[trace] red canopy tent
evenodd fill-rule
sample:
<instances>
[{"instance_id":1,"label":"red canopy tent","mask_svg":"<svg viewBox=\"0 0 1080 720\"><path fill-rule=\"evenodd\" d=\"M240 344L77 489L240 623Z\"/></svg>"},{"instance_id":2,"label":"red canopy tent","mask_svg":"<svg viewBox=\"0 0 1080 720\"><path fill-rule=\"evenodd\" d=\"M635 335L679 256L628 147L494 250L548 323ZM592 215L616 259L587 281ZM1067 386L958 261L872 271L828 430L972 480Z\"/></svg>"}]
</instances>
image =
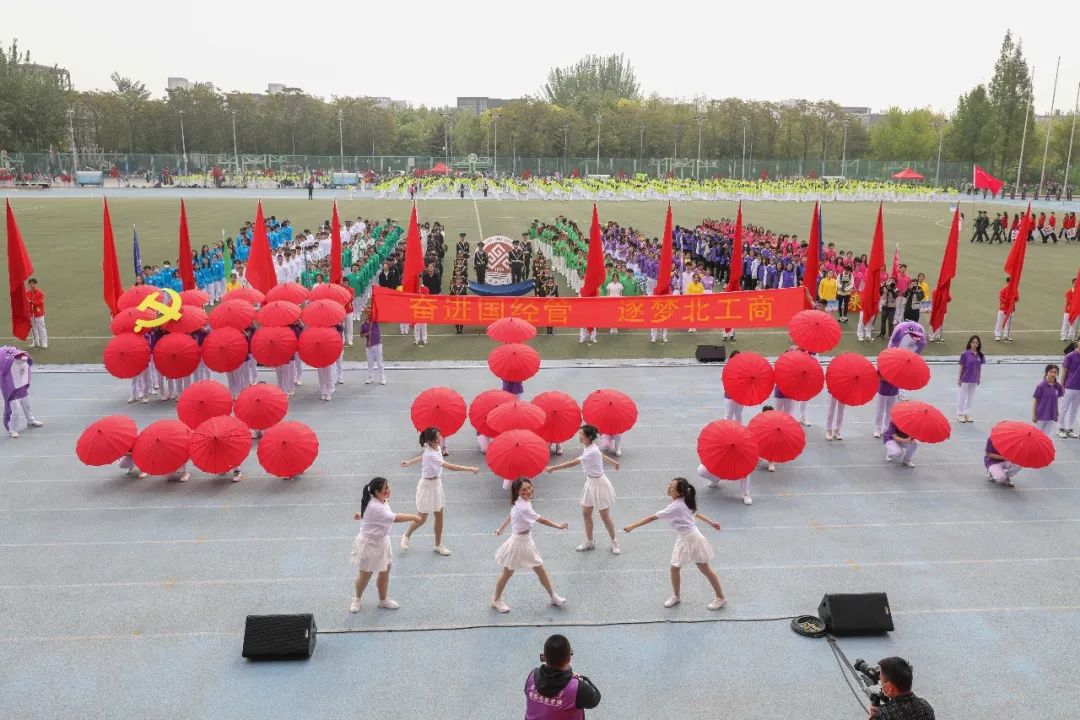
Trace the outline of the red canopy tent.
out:
<instances>
[{"instance_id":1,"label":"red canopy tent","mask_svg":"<svg viewBox=\"0 0 1080 720\"><path fill-rule=\"evenodd\" d=\"M430 174L446 175L451 172L450 168L444 163L440 161L433 166L428 172Z\"/></svg>"},{"instance_id":2,"label":"red canopy tent","mask_svg":"<svg viewBox=\"0 0 1080 720\"><path fill-rule=\"evenodd\" d=\"M919 181L924 180L924 176L913 169L909 167L901 171L896 173L891 176L893 179L910 180L917 180Z\"/></svg>"}]
</instances>

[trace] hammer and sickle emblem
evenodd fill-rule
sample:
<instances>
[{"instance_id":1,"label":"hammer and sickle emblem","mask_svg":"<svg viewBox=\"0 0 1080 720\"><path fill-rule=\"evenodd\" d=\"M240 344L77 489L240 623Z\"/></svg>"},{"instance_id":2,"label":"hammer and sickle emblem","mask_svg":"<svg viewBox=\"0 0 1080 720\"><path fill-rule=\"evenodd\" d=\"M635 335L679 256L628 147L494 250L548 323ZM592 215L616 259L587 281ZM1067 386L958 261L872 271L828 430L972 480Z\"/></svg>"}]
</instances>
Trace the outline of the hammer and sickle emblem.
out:
<instances>
[{"instance_id":1,"label":"hammer and sickle emblem","mask_svg":"<svg viewBox=\"0 0 1080 720\"><path fill-rule=\"evenodd\" d=\"M169 305L164 304L158 300L158 294L148 295L138 306L138 310L151 310L158 313L158 317L151 320L136 320L134 331L138 333L145 329L158 327L170 321L180 320L181 315L182 299L178 293L171 289L166 288L160 291L169 298Z\"/></svg>"}]
</instances>

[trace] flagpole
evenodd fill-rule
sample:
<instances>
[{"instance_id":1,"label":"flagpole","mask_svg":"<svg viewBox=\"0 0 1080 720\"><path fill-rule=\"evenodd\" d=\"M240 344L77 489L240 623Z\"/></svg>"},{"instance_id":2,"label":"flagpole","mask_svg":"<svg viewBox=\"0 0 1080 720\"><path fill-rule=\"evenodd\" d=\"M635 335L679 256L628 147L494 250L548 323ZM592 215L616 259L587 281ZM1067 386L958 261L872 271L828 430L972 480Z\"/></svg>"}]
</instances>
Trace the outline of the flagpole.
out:
<instances>
[{"instance_id":1,"label":"flagpole","mask_svg":"<svg viewBox=\"0 0 1080 720\"><path fill-rule=\"evenodd\" d=\"M1069 172L1071 164L1071 156L1075 134L1077 114L1080 109L1080 83L1078 83L1077 96L1074 106L1073 119L1066 165L1065 169L1064 180L1065 191L1067 191L1069 183Z\"/></svg>"},{"instance_id":2,"label":"flagpole","mask_svg":"<svg viewBox=\"0 0 1080 720\"><path fill-rule=\"evenodd\" d=\"M1060 55L1057 62L1055 73L1049 117L1049 121L1044 146L1044 154L1040 177L1040 182L1035 196L1041 195L1044 183L1049 142L1052 131L1054 109L1056 98L1056 92L1060 63Z\"/></svg>"},{"instance_id":3,"label":"flagpole","mask_svg":"<svg viewBox=\"0 0 1080 720\"><path fill-rule=\"evenodd\" d=\"M1034 91L1033 90L1033 85L1035 66L1033 65L1031 69L1030 78L1032 86L1031 95L1025 111L1024 123L1017 176L1016 189L1019 191L1020 187L1025 145L1026 141L1027 121L1030 114Z\"/></svg>"}]
</instances>

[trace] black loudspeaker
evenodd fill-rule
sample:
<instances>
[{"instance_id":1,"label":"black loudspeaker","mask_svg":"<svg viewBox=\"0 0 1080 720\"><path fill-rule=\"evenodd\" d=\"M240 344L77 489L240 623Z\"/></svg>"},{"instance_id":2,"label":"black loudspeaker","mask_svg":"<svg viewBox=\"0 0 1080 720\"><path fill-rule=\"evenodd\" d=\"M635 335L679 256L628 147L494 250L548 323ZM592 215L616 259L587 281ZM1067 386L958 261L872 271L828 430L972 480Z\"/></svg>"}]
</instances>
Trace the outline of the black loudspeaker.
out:
<instances>
[{"instance_id":1,"label":"black loudspeaker","mask_svg":"<svg viewBox=\"0 0 1080 720\"><path fill-rule=\"evenodd\" d=\"M279 615L247 616L246 621L242 657L255 660L282 660L305 659L310 657L316 644L317 628L312 614L297 614L293 615Z\"/></svg>"},{"instance_id":2,"label":"black loudspeaker","mask_svg":"<svg viewBox=\"0 0 1080 720\"><path fill-rule=\"evenodd\" d=\"M699 345L696 350L695 355L697 361L702 363L719 362L724 362L726 358L726 349L724 345Z\"/></svg>"},{"instance_id":3,"label":"black loudspeaker","mask_svg":"<svg viewBox=\"0 0 1080 720\"><path fill-rule=\"evenodd\" d=\"M862 593L860 594L825 594L819 606L818 615L825 623L828 631L835 635L847 635L880 634L891 631L894 627L886 593Z\"/></svg>"}]
</instances>

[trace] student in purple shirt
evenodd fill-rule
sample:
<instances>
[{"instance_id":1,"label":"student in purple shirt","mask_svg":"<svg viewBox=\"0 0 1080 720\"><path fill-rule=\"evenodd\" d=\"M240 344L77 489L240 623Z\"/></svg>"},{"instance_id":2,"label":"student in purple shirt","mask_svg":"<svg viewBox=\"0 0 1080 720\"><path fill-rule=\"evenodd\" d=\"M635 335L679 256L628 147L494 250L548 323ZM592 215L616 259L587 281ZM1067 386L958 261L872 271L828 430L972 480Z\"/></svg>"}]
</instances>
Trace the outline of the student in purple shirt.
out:
<instances>
[{"instance_id":1,"label":"student in purple shirt","mask_svg":"<svg viewBox=\"0 0 1080 720\"><path fill-rule=\"evenodd\" d=\"M898 428L891 420L888 427L881 436L886 448L885 462L891 462L897 459L901 459L905 467L914 468L912 458L918 446L918 442Z\"/></svg>"},{"instance_id":2,"label":"student in purple shirt","mask_svg":"<svg viewBox=\"0 0 1080 720\"><path fill-rule=\"evenodd\" d=\"M1006 487L1015 487L1011 479L1020 471L1020 467L1009 462L1004 456L1000 455L989 437L986 442L984 453L984 463L987 473L987 479L993 483L997 483Z\"/></svg>"},{"instance_id":3,"label":"student in purple shirt","mask_svg":"<svg viewBox=\"0 0 1080 720\"><path fill-rule=\"evenodd\" d=\"M365 312L365 316L360 329L360 335L365 339L367 365L368 373L365 383L370 384L374 382L374 372L376 365L380 374L380 384L385 385L387 381L383 360L380 328L378 323L372 320L372 306L369 302Z\"/></svg>"},{"instance_id":4,"label":"student in purple shirt","mask_svg":"<svg viewBox=\"0 0 1080 720\"><path fill-rule=\"evenodd\" d=\"M1064 388L1064 395L1060 408L1058 438L1076 438L1080 437L1074 430L1074 426L1080 406L1080 345L1073 343L1065 356L1062 366L1061 381Z\"/></svg>"},{"instance_id":5,"label":"student in purple shirt","mask_svg":"<svg viewBox=\"0 0 1080 720\"><path fill-rule=\"evenodd\" d=\"M1061 384L1057 382L1059 367L1055 364L1048 364L1044 370L1044 380L1037 385L1033 395L1032 423L1049 436L1059 417L1058 410L1058 399L1064 395L1064 389Z\"/></svg>"},{"instance_id":6,"label":"student in purple shirt","mask_svg":"<svg viewBox=\"0 0 1080 720\"><path fill-rule=\"evenodd\" d=\"M985 362L985 358L981 349L981 340L978 335L973 335L969 340L963 353L959 359L959 363L957 417L957 421L963 423L973 422L970 414L975 391L981 380L981 367Z\"/></svg>"},{"instance_id":7,"label":"student in purple shirt","mask_svg":"<svg viewBox=\"0 0 1080 720\"><path fill-rule=\"evenodd\" d=\"M884 431L891 423L891 411L897 400L899 393L899 388L887 382L883 379L880 379L876 401L875 424L874 438L881 438Z\"/></svg>"}]
</instances>

